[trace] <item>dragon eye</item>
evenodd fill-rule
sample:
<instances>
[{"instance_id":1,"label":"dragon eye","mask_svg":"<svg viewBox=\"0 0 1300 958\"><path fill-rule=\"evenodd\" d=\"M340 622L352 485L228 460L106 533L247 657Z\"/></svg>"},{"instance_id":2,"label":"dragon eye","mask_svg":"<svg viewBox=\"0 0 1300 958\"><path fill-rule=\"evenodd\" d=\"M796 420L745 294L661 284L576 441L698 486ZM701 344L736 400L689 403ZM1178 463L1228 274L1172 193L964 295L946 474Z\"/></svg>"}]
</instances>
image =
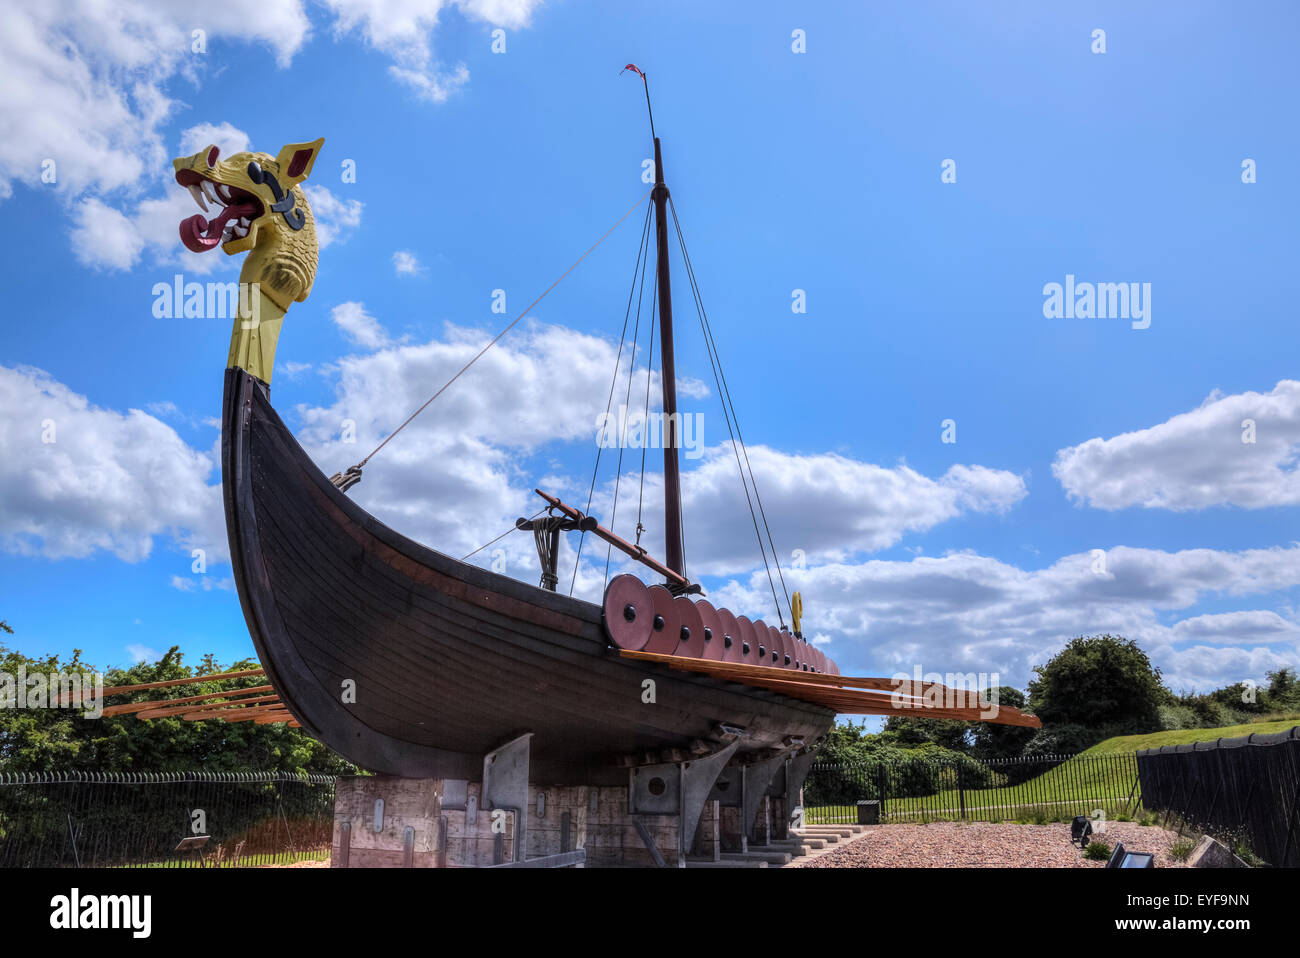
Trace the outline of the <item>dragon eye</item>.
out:
<instances>
[{"instance_id":1,"label":"dragon eye","mask_svg":"<svg viewBox=\"0 0 1300 958\"><path fill-rule=\"evenodd\" d=\"M255 161L251 161L248 165L247 170L247 174L254 183L262 183L264 179L264 174L259 164Z\"/></svg>"},{"instance_id":2,"label":"dragon eye","mask_svg":"<svg viewBox=\"0 0 1300 958\"><path fill-rule=\"evenodd\" d=\"M206 158L206 162L209 168L215 168L219 154L219 148L214 145L209 148Z\"/></svg>"}]
</instances>

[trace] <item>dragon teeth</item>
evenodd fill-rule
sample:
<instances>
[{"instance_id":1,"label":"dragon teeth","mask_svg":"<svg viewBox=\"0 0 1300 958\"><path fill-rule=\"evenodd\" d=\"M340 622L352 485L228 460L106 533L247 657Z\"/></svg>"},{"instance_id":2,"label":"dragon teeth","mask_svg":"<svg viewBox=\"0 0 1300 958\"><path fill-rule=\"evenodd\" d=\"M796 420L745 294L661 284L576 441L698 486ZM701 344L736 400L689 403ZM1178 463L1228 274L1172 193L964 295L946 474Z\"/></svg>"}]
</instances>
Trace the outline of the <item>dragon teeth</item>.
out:
<instances>
[{"instance_id":1,"label":"dragon teeth","mask_svg":"<svg viewBox=\"0 0 1300 958\"><path fill-rule=\"evenodd\" d=\"M228 186L224 184L217 184L216 189L221 200L228 204L228 203L232 202L232 197Z\"/></svg>"},{"instance_id":2,"label":"dragon teeth","mask_svg":"<svg viewBox=\"0 0 1300 958\"><path fill-rule=\"evenodd\" d=\"M206 180L200 180L199 184L202 189L204 195L212 202L224 206L225 204L221 202L213 192L210 182Z\"/></svg>"},{"instance_id":3,"label":"dragon teeth","mask_svg":"<svg viewBox=\"0 0 1300 958\"><path fill-rule=\"evenodd\" d=\"M187 187L197 203L205 213L210 209L198 185L193 184Z\"/></svg>"}]
</instances>

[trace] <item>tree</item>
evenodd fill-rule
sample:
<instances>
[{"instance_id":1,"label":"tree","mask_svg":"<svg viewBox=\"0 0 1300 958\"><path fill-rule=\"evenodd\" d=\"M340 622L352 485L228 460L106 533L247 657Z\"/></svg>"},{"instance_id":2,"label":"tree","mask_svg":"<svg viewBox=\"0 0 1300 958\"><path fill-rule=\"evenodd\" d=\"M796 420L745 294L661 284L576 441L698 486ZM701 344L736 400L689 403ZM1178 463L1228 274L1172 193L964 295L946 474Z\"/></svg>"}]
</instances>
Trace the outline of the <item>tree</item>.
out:
<instances>
[{"instance_id":1,"label":"tree","mask_svg":"<svg viewBox=\"0 0 1300 958\"><path fill-rule=\"evenodd\" d=\"M1075 638L1044 665L1033 668L1037 678L1029 683L1029 707L1046 725L1069 724L1111 734L1154 731L1160 728L1159 707L1176 702L1174 696L1163 684L1160 672L1136 643L1123 637L1107 635Z\"/></svg>"},{"instance_id":2,"label":"tree","mask_svg":"<svg viewBox=\"0 0 1300 958\"><path fill-rule=\"evenodd\" d=\"M1267 702L1272 710L1281 710L1300 707L1300 681L1294 668L1286 667L1266 674L1269 684L1266 695Z\"/></svg>"},{"instance_id":3,"label":"tree","mask_svg":"<svg viewBox=\"0 0 1300 958\"><path fill-rule=\"evenodd\" d=\"M971 754L983 761L1020 757L1026 745L1034 735L1036 730L1028 727L1002 725L989 722L980 722L971 727L972 745ZM1027 703L1026 696L1019 690L1009 686L1001 686L996 691L996 698L999 706L1025 710Z\"/></svg>"},{"instance_id":4,"label":"tree","mask_svg":"<svg viewBox=\"0 0 1300 958\"><path fill-rule=\"evenodd\" d=\"M935 719L906 716L890 716L885 723L881 735L882 740L903 748L913 748L930 742L955 752L968 753L971 748L971 726L969 722L958 720Z\"/></svg>"},{"instance_id":5,"label":"tree","mask_svg":"<svg viewBox=\"0 0 1300 958\"><path fill-rule=\"evenodd\" d=\"M189 722L177 717L144 721L129 715L93 720L67 708L0 708L0 771L21 772L94 770L104 772L209 770L214 771L265 770L352 774L356 768L320 743L286 724L268 725L214 721ZM133 685L257 667L258 663L249 659L222 666L211 656L205 656L199 669L185 666L179 648L173 647L157 661L109 671L104 677L105 686ZM27 674L92 673L97 670L82 661L80 649L64 662L57 655L35 660L0 644L0 671L14 677L25 667ZM193 695L265 684L261 676L243 679L183 686L184 692L164 688L120 695L109 700L111 704L159 700L180 694Z\"/></svg>"}]
</instances>

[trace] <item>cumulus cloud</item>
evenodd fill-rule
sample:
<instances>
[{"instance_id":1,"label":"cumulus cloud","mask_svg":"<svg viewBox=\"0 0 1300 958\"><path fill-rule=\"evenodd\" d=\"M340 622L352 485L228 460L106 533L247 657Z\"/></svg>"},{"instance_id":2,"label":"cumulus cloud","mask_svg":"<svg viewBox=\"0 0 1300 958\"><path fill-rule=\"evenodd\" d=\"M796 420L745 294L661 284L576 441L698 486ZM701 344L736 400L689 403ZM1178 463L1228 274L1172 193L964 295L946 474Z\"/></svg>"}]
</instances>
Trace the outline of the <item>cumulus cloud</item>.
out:
<instances>
[{"instance_id":1,"label":"cumulus cloud","mask_svg":"<svg viewBox=\"0 0 1300 958\"><path fill-rule=\"evenodd\" d=\"M1096 508L1116 510L1135 506L1185 511L1223 505L1252 509L1300 504L1300 381L1283 380L1269 393L1248 392L1226 396L1212 393L1199 408L1175 416L1161 424L1108 439L1098 438L1058 451L1053 472L1072 499Z\"/></svg>"},{"instance_id":2,"label":"cumulus cloud","mask_svg":"<svg viewBox=\"0 0 1300 958\"><path fill-rule=\"evenodd\" d=\"M220 487L209 483L217 471L213 456L190 448L171 427L139 409L123 413L97 407L40 369L0 367L0 446L6 453L0 460L0 547L9 552L53 558L85 557L104 550L130 563L149 557L156 537L168 536L182 549L204 548L209 565L227 555Z\"/></svg>"},{"instance_id":3,"label":"cumulus cloud","mask_svg":"<svg viewBox=\"0 0 1300 958\"><path fill-rule=\"evenodd\" d=\"M135 188L143 176L164 166L168 158L158 131L177 106L165 93L168 81L179 74L196 80L205 68L204 55L192 52L194 28L205 29L209 43L220 38L269 46L280 64L286 65L308 36L309 24L300 0L233 0L205 7L200 17L183 5L162 5L136 0L107 4L14 0L5 7L5 29L0 32L0 132L0 199L11 194L14 181L52 188L71 196L88 189L98 192ZM41 183L42 161L55 160L56 183Z\"/></svg>"},{"instance_id":4,"label":"cumulus cloud","mask_svg":"<svg viewBox=\"0 0 1300 958\"><path fill-rule=\"evenodd\" d=\"M396 251L393 255L394 268L397 275L416 275L422 271L422 267L417 257L409 251Z\"/></svg>"},{"instance_id":5,"label":"cumulus cloud","mask_svg":"<svg viewBox=\"0 0 1300 958\"><path fill-rule=\"evenodd\" d=\"M333 308L331 312L332 320L350 341L363 348L372 350L387 347L391 341L386 332L375 317L366 312L362 302L345 302Z\"/></svg>"},{"instance_id":6,"label":"cumulus cloud","mask_svg":"<svg viewBox=\"0 0 1300 958\"><path fill-rule=\"evenodd\" d=\"M600 418L610 394L610 376L618 344L557 326L526 322L488 352L381 454L352 494L369 509L411 537L453 554L465 554L539 508L535 485L585 507L591 466L578 478L547 462L539 468L527 457L542 459L564 444L576 444L594 460ZM956 466L934 479L905 466L883 467L831 454L793 456L762 445L749 448L749 457L783 563L799 548L807 561L837 559L894 545L903 536L973 512L1001 513L1026 495L1024 480L1012 473L979 466ZM337 362L336 401L326 406L300 406L301 438L327 475L358 461L485 346L491 333L449 326L441 339L421 344L396 343L360 302L336 306L333 321L363 352ZM682 459L689 571L694 575L737 575L761 562L731 446L708 443L711 430L724 428L706 416L698 452ZM618 509L613 508L619 449L605 448L590 512L633 541L639 514L647 528L640 541L654 554L663 554L661 448L647 449L643 486L640 448L624 448ZM582 568L575 594L598 598L603 581L604 549L599 547L600 569ZM530 538L510 537L497 546L523 561L529 577L536 564ZM645 397L647 369L636 367L630 395ZM659 379L650 374L651 412L658 411ZM626 379L620 379L616 393L627 396ZM343 440L345 422L354 443ZM702 383L691 390L708 396Z\"/></svg>"},{"instance_id":7,"label":"cumulus cloud","mask_svg":"<svg viewBox=\"0 0 1300 958\"><path fill-rule=\"evenodd\" d=\"M126 651L134 663L153 662L161 658L161 653L154 649L145 645L138 643L134 643L126 646Z\"/></svg>"},{"instance_id":8,"label":"cumulus cloud","mask_svg":"<svg viewBox=\"0 0 1300 958\"><path fill-rule=\"evenodd\" d=\"M1004 513L1028 494L1023 479L1014 473L977 466L954 466L935 480L904 465L886 467L829 453L796 455L759 445L747 447L748 467L752 469L762 507L753 499L754 516L765 515L772 539L763 534L764 549L776 545L780 563L805 562L841 561L856 553L873 552L894 546L907 534L924 532L967 513ZM706 447L697 462L683 460L682 493L688 568L695 575L731 575L762 562L749 504L743 491L735 452L729 442ZM655 554L663 555L661 449L652 449L647 462L643 494L640 485L640 451L631 452L636 472L622 476L622 505L613 524L614 531L632 540L636 534L637 500L644 496L643 512L650 517L642 542ZM606 518L613 512L613 481L601 487L595 506Z\"/></svg>"},{"instance_id":9,"label":"cumulus cloud","mask_svg":"<svg viewBox=\"0 0 1300 958\"><path fill-rule=\"evenodd\" d=\"M1174 689L1205 690L1249 678L1261 681L1266 671L1300 663L1300 625L1276 611L1258 608L1165 621L1207 599L1266 597L1300 586L1300 545L1231 552L1199 548L1174 552L1126 547L1108 549L1103 573L1090 552L1065 556L1044 569L1028 570L970 551L901 561L871 560L785 570L788 586L804 594L806 631L825 638L824 648L851 674L890 674L920 665L927 671L999 672L1006 683L1023 687L1032 676L1031 667L1043 663L1072 637L1109 632L1137 640ZM775 615L767 577L760 571L725 584L710 597L736 611L770 619Z\"/></svg>"},{"instance_id":10,"label":"cumulus cloud","mask_svg":"<svg viewBox=\"0 0 1300 958\"><path fill-rule=\"evenodd\" d=\"M80 204L75 211L72 235L74 255L83 265L122 270L131 268L137 261L146 243L133 221L121 212L105 204L97 198L91 197Z\"/></svg>"},{"instance_id":11,"label":"cumulus cloud","mask_svg":"<svg viewBox=\"0 0 1300 958\"><path fill-rule=\"evenodd\" d=\"M243 257L229 257L219 251L192 253L178 241L179 222L199 211L189 193L176 185L170 173L161 177L161 192L157 196L134 201L123 213L94 196L83 199L74 208L73 251L81 263L96 268L125 271L134 267L147 251L155 263L179 267L183 272L200 275L220 270L231 272L240 269ZM337 198L328 188L307 184L303 185L314 216L320 249L343 241L359 226L364 205L358 200ZM203 123L182 131L178 155L190 155L213 143L218 146L224 156L249 149L249 135L228 123ZM278 147L270 146L262 152L274 152Z\"/></svg>"},{"instance_id":12,"label":"cumulus cloud","mask_svg":"<svg viewBox=\"0 0 1300 958\"><path fill-rule=\"evenodd\" d=\"M314 217L319 248L323 249L335 243L346 241L350 234L360 225L364 205L357 199L340 199L325 187L308 182L302 185Z\"/></svg>"},{"instance_id":13,"label":"cumulus cloud","mask_svg":"<svg viewBox=\"0 0 1300 958\"><path fill-rule=\"evenodd\" d=\"M413 89L418 97L433 102L442 102L469 81L469 71L462 62L447 70L439 65L432 49L431 35L444 9L457 9L468 18L507 28L525 28L540 0L410 0L397 4L382 0L324 0L325 5L335 13L335 35L359 34L372 46L391 57L390 76Z\"/></svg>"}]
</instances>

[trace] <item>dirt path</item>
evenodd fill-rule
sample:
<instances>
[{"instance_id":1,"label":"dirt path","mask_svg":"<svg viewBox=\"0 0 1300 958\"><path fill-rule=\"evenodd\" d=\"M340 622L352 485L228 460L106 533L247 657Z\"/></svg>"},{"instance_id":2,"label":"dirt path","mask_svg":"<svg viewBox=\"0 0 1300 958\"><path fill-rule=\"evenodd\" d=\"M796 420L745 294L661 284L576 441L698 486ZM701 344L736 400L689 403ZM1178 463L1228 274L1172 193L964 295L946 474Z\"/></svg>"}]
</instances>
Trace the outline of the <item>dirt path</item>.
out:
<instances>
[{"instance_id":1,"label":"dirt path","mask_svg":"<svg viewBox=\"0 0 1300 958\"><path fill-rule=\"evenodd\" d=\"M1066 822L1041 825L974 823L895 824L875 826L843 847L806 862L796 858L788 867L841 868L872 867L926 868L931 867L1104 867L1105 862L1084 859L1079 848L1070 843L1070 826ZM1153 826L1143 826L1130 822L1112 822L1095 838L1112 846L1121 840L1129 851L1154 852L1156 868L1185 867L1184 863L1170 858L1170 849L1181 839L1175 832Z\"/></svg>"}]
</instances>

